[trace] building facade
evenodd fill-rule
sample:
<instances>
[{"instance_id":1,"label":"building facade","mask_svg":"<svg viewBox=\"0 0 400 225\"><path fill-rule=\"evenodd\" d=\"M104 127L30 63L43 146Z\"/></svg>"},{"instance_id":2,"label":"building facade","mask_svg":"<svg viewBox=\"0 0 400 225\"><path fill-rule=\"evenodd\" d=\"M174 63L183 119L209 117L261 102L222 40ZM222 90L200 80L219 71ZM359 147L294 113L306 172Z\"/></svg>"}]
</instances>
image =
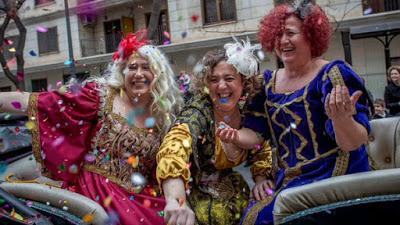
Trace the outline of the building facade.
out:
<instances>
[{"instance_id":1,"label":"building facade","mask_svg":"<svg viewBox=\"0 0 400 225\"><path fill-rule=\"evenodd\" d=\"M168 55L177 74L182 70L191 71L196 62L210 49L223 46L224 43L232 40L232 36L243 38L249 37L253 42L257 42L256 33L260 19L277 4L283 1L274 0L163 0L161 8L161 12L154 43L159 44ZM329 50L323 57L329 60L336 59L346 59L361 76L366 80L367 86L375 97L382 97L386 81L386 68L388 64L400 64L400 37L396 35L400 28L400 0L316 0L325 9L329 15L335 30ZM128 32L135 31L146 27L150 18L153 0L69 0L69 6L72 42L78 77L83 78L89 75L101 74L107 67L121 37ZM50 85L55 86L57 82L66 80L70 74L67 35L63 0L27 0L18 12L27 29L27 39L25 49L25 82L28 91L39 91L45 89ZM267 69L276 69L278 65L276 57L271 53L266 53L260 66L261 70ZM0 74L0 90L15 89L9 80ZM11 41L18 32L11 24L6 34ZM46 32L40 32L43 27Z\"/></svg>"}]
</instances>

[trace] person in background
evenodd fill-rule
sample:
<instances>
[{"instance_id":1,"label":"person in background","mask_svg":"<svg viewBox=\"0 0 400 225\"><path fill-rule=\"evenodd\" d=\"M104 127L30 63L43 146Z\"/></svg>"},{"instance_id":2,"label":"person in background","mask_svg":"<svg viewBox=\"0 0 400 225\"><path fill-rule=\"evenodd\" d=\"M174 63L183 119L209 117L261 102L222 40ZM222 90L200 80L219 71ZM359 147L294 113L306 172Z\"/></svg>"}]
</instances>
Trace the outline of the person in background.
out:
<instances>
[{"instance_id":1,"label":"person in background","mask_svg":"<svg viewBox=\"0 0 400 225\"><path fill-rule=\"evenodd\" d=\"M262 19L258 36L263 48L269 51L273 51L282 61L285 67L272 71L264 71L264 88L250 100L243 123L243 127L239 130L225 127L217 129L217 136L223 142L236 144L238 151L246 151L268 139L275 141L276 153L273 157L277 167L273 176L258 180L256 184L263 184L272 189L261 201L252 202L246 212L242 220L242 224L273 224L273 208L276 197L282 190L314 182L334 176L355 173L369 170L368 158L365 145L368 141L368 133L370 129L368 105L364 83L351 67L341 60L327 61L321 58L328 48L332 30L327 16L321 8L312 1L302 0L292 4L282 4L276 7Z\"/></svg>"},{"instance_id":2,"label":"person in background","mask_svg":"<svg viewBox=\"0 0 400 225\"><path fill-rule=\"evenodd\" d=\"M388 85L385 87L384 98L386 106L392 116L399 116L400 114L400 66L392 66L388 69L387 73Z\"/></svg>"},{"instance_id":3,"label":"person in background","mask_svg":"<svg viewBox=\"0 0 400 225\"><path fill-rule=\"evenodd\" d=\"M248 41L242 43L237 42L225 44L225 51L215 50L206 53L201 62L195 68L196 72L192 79L194 92L194 96L178 117L177 122L165 137L157 155L157 178L162 186L166 198L167 204L165 208L166 222L171 225L192 225L195 219L198 224L233 225L239 223L243 211L249 200L249 188L243 177L231 169L247 158L247 152L231 152L227 158L227 152L231 151L230 145L224 145L215 134L217 124L221 122L225 125L239 129L241 125L242 114L240 102L246 97L251 98L255 90L262 87L257 80L258 70L258 61L252 52L260 48L258 44L254 46ZM269 159L265 158L255 165L253 174L262 176L270 173L271 165ZM271 149L268 143L259 144L258 152L261 156L269 157Z\"/></svg>"},{"instance_id":4,"label":"person in background","mask_svg":"<svg viewBox=\"0 0 400 225\"><path fill-rule=\"evenodd\" d=\"M377 98L374 102L374 109L375 113L373 117L373 119L377 119L384 118L388 117L389 115L388 111L385 106L385 101L383 99Z\"/></svg>"},{"instance_id":5,"label":"person in background","mask_svg":"<svg viewBox=\"0 0 400 225\"><path fill-rule=\"evenodd\" d=\"M157 47L148 44L143 31L136 34L130 33L120 42L118 51L114 53L110 73L105 77L93 78L87 81L81 86L76 83L71 85L69 89L38 93L16 92L0 93L0 105L2 110L27 114L31 120L33 154L42 167L42 174L56 180L64 181L62 187L83 195L101 204L108 212L111 220L108 224L138 225L152 225L165 223L161 213L165 206L165 200L158 187L155 177L156 164L155 159L162 138L173 123L183 104L173 72L166 58Z\"/></svg>"}]
</instances>

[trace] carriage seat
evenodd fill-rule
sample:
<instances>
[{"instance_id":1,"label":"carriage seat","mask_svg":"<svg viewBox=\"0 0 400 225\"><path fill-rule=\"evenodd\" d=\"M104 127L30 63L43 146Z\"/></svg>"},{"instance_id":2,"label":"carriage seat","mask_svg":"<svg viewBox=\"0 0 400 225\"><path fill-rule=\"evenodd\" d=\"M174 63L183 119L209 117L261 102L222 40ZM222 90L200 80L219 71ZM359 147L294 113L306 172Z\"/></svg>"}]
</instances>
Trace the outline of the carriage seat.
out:
<instances>
[{"instance_id":1,"label":"carriage seat","mask_svg":"<svg viewBox=\"0 0 400 225\"><path fill-rule=\"evenodd\" d=\"M50 179L41 175L37 166L34 156L30 155L10 164L5 172L0 175L0 187L2 188L16 197L51 205L52 206L61 209L65 206L68 206L68 211L79 218L83 218L85 215L92 214L93 218L92 224L97 225L104 225L108 219L108 216L103 207L96 202L82 195L64 189L56 188L61 186L61 183ZM7 182L7 177L12 182Z\"/></svg>"},{"instance_id":2,"label":"carriage seat","mask_svg":"<svg viewBox=\"0 0 400 225\"><path fill-rule=\"evenodd\" d=\"M369 137L369 142L367 149L369 157L370 165L373 171L334 177L309 184L284 190L277 196L273 212L275 224L284 224L296 215L303 215L311 209L324 208L321 206L331 205L339 202L350 203L354 200L358 205L364 199L371 201L372 198L381 196L394 196L400 194L400 117L371 120L371 131Z\"/></svg>"}]
</instances>

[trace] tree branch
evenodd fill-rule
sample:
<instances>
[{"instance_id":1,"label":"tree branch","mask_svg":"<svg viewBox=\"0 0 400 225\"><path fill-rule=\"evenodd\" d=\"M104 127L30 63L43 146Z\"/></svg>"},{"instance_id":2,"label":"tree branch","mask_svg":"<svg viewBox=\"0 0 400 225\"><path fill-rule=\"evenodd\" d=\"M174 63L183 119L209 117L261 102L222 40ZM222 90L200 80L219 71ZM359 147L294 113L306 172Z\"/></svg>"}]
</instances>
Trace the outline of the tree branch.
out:
<instances>
[{"instance_id":1,"label":"tree branch","mask_svg":"<svg viewBox=\"0 0 400 225\"><path fill-rule=\"evenodd\" d=\"M19 35L18 42L15 54L16 59L17 63L17 79L19 75L20 76L23 77L24 75L24 61L23 52L25 45L26 36L26 32L27 32L25 27L22 23L18 15L16 15L13 19L19 32ZM21 91L25 89L24 81L23 80L19 82L18 83L18 87Z\"/></svg>"},{"instance_id":2,"label":"tree branch","mask_svg":"<svg viewBox=\"0 0 400 225\"><path fill-rule=\"evenodd\" d=\"M3 49L4 43L5 31L11 19L11 15L7 14L0 28L0 43L1 47L0 52L1 50L0 58L0 62L4 72L5 76L17 87L18 87L18 81L17 79L10 70L7 65L7 62L4 56L4 47Z\"/></svg>"}]
</instances>

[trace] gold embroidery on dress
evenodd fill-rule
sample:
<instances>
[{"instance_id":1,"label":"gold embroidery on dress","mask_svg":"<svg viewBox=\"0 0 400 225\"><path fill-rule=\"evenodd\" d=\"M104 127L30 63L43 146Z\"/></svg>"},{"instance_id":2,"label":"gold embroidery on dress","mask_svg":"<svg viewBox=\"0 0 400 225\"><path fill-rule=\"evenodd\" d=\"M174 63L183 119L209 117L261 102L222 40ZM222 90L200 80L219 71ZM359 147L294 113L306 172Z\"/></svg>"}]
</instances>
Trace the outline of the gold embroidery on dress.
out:
<instances>
[{"instance_id":1,"label":"gold embroidery on dress","mask_svg":"<svg viewBox=\"0 0 400 225\"><path fill-rule=\"evenodd\" d=\"M33 154L36 160L41 166L41 174L44 176L51 178L51 173L46 169L44 165L44 161L42 157L42 153L40 143L41 143L40 139L39 126L38 102L39 93L31 93L29 97L28 106L28 112L29 120L31 120L35 125L31 131L32 135L32 148Z\"/></svg>"},{"instance_id":2,"label":"gold embroidery on dress","mask_svg":"<svg viewBox=\"0 0 400 225\"><path fill-rule=\"evenodd\" d=\"M116 91L111 89L106 99L105 106L105 112L101 120L102 126L97 135L92 140L92 153L97 159L93 162L86 162L84 168L89 171L100 174L129 191L134 191L130 177L133 172L139 172L148 179L152 178L155 167L155 155L160 145L160 138L157 131L150 132L144 129L133 127L129 127L125 119L117 114L112 112L114 98L116 95ZM137 165L128 164L127 160L130 156L135 157L138 161Z\"/></svg>"},{"instance_id":3,"label":"gold embroidery on dress","mask_svg":"<svg viewBox=\"0 0 400 225\"><path fill-rule=\"evenodd\" d=\"M313 145L315 157L319 157L320 155L319 151L318 150L318 143L316 139L317 139L314 129L314 125L311 116L312 118L312 114L309 108L310 108L310 105L308 101L307 102L308 89L308 85L305 90L304 101L304 105L306 113L307 122Z\"/></svg>"}]
</instances>

